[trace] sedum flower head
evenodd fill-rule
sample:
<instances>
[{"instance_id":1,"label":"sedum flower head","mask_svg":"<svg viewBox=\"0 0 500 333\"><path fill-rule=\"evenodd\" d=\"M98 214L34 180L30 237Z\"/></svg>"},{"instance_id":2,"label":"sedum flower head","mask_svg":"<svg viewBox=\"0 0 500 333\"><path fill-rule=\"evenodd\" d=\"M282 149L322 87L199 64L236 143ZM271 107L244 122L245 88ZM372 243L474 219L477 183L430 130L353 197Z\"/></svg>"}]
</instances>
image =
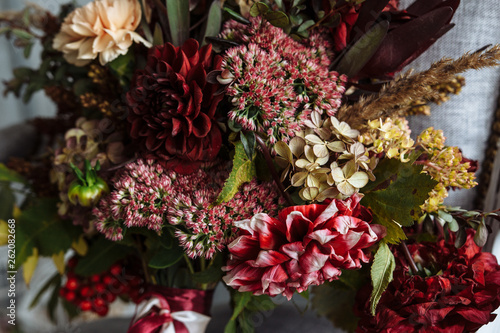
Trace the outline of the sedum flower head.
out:
<instances>
[{"instance_id":1,"label":"sedum flower head","mask_svg":"<svg viewBox=\"0 0 500 333\"><path fill-rule=\"evenodd\" d=\"M220 251L234 238L232 225L234 221L246 219L257 213L265 212L274 216L282 203L279 195L271 183L258 184L255 180L244 185L231 201L212 207L228 175L227 165L218 166L206 171L201 169L192 174L182 175L170 170L164 170L162 166L153 160L139 160L129 164L116 175L112 183L114 190L100 202L93 212L97 230L106 235L109 240L122 240L124 229L134 227L144 227L159 233L166 227L174 227L176 236L190 258L201 256L211 259L216 251Z\"/></svg>"},{"instance_id":2,"label":"sedum flower head","mask_svg":"<svg viewBox=\"0 0 500 333\"><path fill-rule=\"evenodd\" d=\"M244 44L227 51L222 66L224 71L218 81L231 82L225 91L231 98L233 108L228 115L231 121L238 123L246 130L258 131L267 134L271 146L278 141L288 142L310 117L312 112L333 116L341 103L341 97L345 90L346 77L329 70L328 43L315 36L309 46L293 40L283 30L257 18L251 20L251 25L247 26L232 22L228 23L221 36L233 39Z\"/></svg>"}]
</instances>

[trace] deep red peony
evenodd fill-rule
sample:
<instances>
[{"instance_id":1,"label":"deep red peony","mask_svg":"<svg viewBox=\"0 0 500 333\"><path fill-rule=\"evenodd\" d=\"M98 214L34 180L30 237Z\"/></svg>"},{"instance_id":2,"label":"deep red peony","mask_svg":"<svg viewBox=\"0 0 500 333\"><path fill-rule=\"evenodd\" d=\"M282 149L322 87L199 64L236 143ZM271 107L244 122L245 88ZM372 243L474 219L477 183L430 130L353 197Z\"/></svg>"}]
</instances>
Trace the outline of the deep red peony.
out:
<instances>
[{"instance_id":1,"label":"deep red peony","mask_svg":"<svg viewBox=\"0 0 500 333\"><path fill-rule=\"evenodd\" d=\"M403 253L395 251L397 265L394 274L394 279L380 300L375 317L369 314L369 301L371 286L361 289L357 297L355 312L360 318L357 332L384 332L388 333L405 332L437 332L450 333L473 332L494 319L496 315L491 313L500 305L500 267L492 254L483 252L473 241L473 232L469 232L467 241L464 246L457 250L453 244L454 240L412 244L407 246L415 261L430 270L434 275L427 277L416 275L410 275Z\"/></svg>"},{"instance_id":2,"label":"deep red peony","mask_svg":"<svg viewBox=\"0 0 500 333\"><path fill-rule=\"evenodd\" d=\"M128 120L131 124L130 136L139 142L143 157L158 159L165 161L166 167L180 173L189 173L197 169L204 162L213 160L219 152L222 140L220 131L215 119L216 107L224 95L213 96L219 86L206 82L207 72L220 68L222 58L218 56L212 57L212 51L210 43L200 49L197 40L189 39L180 47L175 47L170 43L156 47L151 50L146 68L137 72L132 83L132 88L127 94L127 101L130 109Z\"/></svg>"},{"instance_id":3,"label":"deep red peony","mask_svg":"<svg viewBox=\"0 0 500 333\"><path fill-rule=\"evenodd\" d=\"M317 204L289 207L280 211L278 218L272 218L263 213L257 214L251 219L235 223L241 229L241 235L229 245L230 257L227 265L222 269L228 272L223 279L227 284L241 292L251 291L255 295L267 294L271 296L282 294L290 299L295 291L302 292L312 285L318 285L338 278L341 273L340 269L353 269L361 267L361 262L368 262L369 258L366 249L384 236L385 230L381 225L370 225L372 218L371 213L359 203L361 196L355 195L344 201L334 200L328 205Z\"/></svg>"}]
</instances>

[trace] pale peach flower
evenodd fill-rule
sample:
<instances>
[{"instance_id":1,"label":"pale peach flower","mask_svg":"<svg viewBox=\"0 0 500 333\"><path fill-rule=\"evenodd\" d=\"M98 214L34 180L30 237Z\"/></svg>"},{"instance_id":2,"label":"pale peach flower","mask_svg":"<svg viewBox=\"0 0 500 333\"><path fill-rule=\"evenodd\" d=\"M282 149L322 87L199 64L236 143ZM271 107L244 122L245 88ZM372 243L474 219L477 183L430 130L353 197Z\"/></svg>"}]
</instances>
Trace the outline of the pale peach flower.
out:
<instances>
[{"instance_id":1,"label":"pale peach flower","mask_svg":"<svg viewBox=\"0 0 500 333\"><path fill-rule=\"evenodd\" d=\"M100 63L103 65L115 59L120 55L126 54L133 41L142 43L149 48L151 44L135 32L141 20L141 6L137 0L97 0L75 10L66 17L59 32L54 39L53 45L54 49L61 51L68 62L78 66L83 66L99 56Z\"/></svg>"}]
</instances>

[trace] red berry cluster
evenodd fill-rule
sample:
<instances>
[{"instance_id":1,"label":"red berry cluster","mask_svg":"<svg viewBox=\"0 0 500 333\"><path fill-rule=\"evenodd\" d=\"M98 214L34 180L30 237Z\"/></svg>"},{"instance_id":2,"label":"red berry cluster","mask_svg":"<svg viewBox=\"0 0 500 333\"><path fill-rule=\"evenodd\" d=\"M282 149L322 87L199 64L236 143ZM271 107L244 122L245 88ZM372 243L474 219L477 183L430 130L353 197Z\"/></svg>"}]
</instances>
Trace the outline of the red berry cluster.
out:
<instances>
[{"instance_id":1,"label":"red berry cluster","mask_svg":"<svg viewBox=\"0 0 500 333\"><path fill-rule=\"evenodd\" d=\"M75 274L74 271L78 261L78 257L72 257L67 264L66 283L60 290L60 296L79 307L83 311L92 311L101 316L105 316L109 310L109 305L119 296L125 296L136 302L140 296L144 281L137 273L132 271L122 264L116 263L111 266L109 270L99 274L95 274L89 277L85 277Z\"/></svg>"}]
</instances>

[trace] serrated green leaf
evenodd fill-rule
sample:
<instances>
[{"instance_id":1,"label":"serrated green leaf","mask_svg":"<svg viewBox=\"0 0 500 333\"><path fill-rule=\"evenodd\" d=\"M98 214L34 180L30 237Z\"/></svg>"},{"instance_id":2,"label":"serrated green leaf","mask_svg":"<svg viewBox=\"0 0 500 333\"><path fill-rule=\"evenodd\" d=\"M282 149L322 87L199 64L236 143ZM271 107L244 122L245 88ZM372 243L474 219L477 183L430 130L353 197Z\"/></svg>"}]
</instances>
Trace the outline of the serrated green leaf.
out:
<instances>
[{"instance_id":1,"label":"serrated green leaf","mask_svg":"<svg viewBox=\"0 0 500 333\"><path fill-rule=\"evenodd\" d=\"M202 41L202 45L206 45L205 37L210 36L216 37L219 34L222 21L222 5L221 0L216 0L212 2L210 7L206 24L205 32L204 32Z\"/></svg>"},{"instance_id":2,"label":"serrated green leaf","mask_svg":"<svg viewBox=\"0 0 500 333\"><path fill-rule=\"evenodd\" d=\"M252 17L263 16L263 17L268 13L270 9L269 8L265 3L261 2L257 2L253 4L249 12Z\"/></svg>"},{"instance_id":3,"label":"serrated green leaf","mask_svg":"<svg viewBox=\"0 0 500 333\"><path fill-rule=\"evenodd\" d=\"M371 269L371 276L373 289L370 298L370 310L372 315L375 315L377 306L380 299L382 295L393 278L393 272L395 268L396 263L393 255L388 246L385 242L381 242L377 251L374 257Z\"/></svg>"},{"instance_id":4,"label":"serrated green leaf","mask_svg":"<svg viewBox=\"0 0 500 333\"><path fill-rule=\"evenodd\" d=\"M386 159L381 161L375 170L376 181L370 183L362 189L364 196L361 203L371 209L374 215L374 222L383 225L387 228L388 234L385 238L386 242L391 243L398 243L400 239L405 239L404 234L398 225L409 226L413 225L413 216L420 212L420 207L428 197L428 193L433 189L437 182L428 175L421 173L422 166L403 163L395 159Z\"/></svg>"},{"instance_id":5,"label":"serrated green leaf","mask_svg":"<svg viewBox=\"0 0 500 333\"><path fill-rule=\"evenodd\" d=\"M57 199L39 199L34 203L23 211L16 222L16 238L17 248L16 267L20 266L27 258L33 254L33 249L38 248L40 256L51 256L70 249L73 241L76 240L81 232L81 227L75 226L70 222L62 220L57 213Z\"/></svg>"},{"instance_id":6,"label":"serrated green leaf","mask_svg":"<svg viewBox=\"0 0 500 333\"><path fill-rule=\"evenodd\" d=\"M223 188L218 197L215 204L219 204L222 202L226 202L232 199L237 192L238 192L239 188L243 183L251 181L256 175L256 170L254 160L249 160L246 155L245 151L241 142L237 142L235 145L235 154L233 160L233 165L232 170L228 178L225 183Z\"/></svg>"},{"instance_id":7,"label":"serrated green leaf","mask_svg":"<svg viewBox=\"0 0 500 333\"><path fill-rule=\"evenodd\" d=\"M164 269L169 267L175 264L183 258L184 252L182 248L177 244L175 244L169 249L163 246L159 246L158 250L148 263L149 267L160 269Z\"/></svg>"},{"instance_id":8,"label":"serrated green leaf","mask_svg":"<svg viewBox=\"0 0 500 333\"><path fill-rule=\"evenodd\" d=\"M168 21L173 44L176 46L181 46L189 37L190 18L189 5L189 1L183 0L168 0L166 2Z\"/></svg>"},{"instance_id":9,"label":"serrated green leaf","mask_svg":"<svg viewBox=\"0 0 500 333\"><path fill-rule=\"evenodd\" d=\"M128 255L133 251L130 247L113 242L102 237L99 238L99 239L90 245L87 255L78 261L75 271L76 274L84 276L88 276L100 273L110 268L114 263Z\"/></svg>"},{"instance_id":10,"label":"serrated green leaf","mask_svg":"<svg viewBox=\"0 0 500 333\"><path fill-rule=\"evenodd\" d=\"M8 168L2 163L0 163L0 181L16 182L24 184L28 184L25 178L14 171Z\"/></svg>"},{"instance_id":11,"label":"serrated green leaf","mask_svg":"<svg viewBox=\"0 0 500 333\"><path fill-rule=\"evenodd\" d=\"M351 47L349 48L340 61L335 67L335 70L341 74L344 74L350 77L356 75L365 65L377 50L382 42L387 33L389 26L388 21L382 21L374 26Z\"/></svg>"}]
</instances>

